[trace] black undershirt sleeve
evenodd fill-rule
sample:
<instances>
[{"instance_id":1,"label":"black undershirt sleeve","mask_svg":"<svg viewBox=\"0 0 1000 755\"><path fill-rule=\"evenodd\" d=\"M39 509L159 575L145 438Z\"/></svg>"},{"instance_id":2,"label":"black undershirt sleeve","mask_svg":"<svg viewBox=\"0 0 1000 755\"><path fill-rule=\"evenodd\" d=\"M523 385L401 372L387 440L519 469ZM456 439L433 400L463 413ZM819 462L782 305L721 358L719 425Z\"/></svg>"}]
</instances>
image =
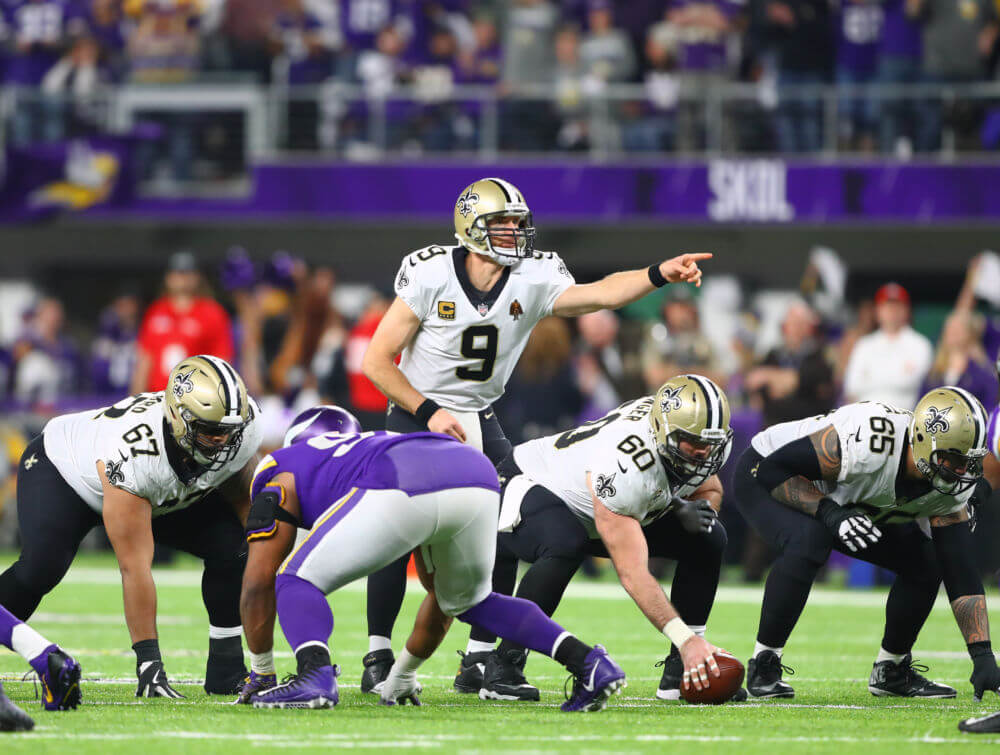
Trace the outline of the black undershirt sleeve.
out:
<instances>
[{"instance_id":1,"label":"black undershirt sleeve","mask_svg":"<svg viewBox=\"0 0 1000 755\"><path fill-rule=\"evenodd\" d=\"M756 477L768 491L773 490L792 477L801 476L814 481L822 480L822 473L816 451L810 438L806 436L795 440L777 449L759 462Z\"/></svg>"}]
</instances>

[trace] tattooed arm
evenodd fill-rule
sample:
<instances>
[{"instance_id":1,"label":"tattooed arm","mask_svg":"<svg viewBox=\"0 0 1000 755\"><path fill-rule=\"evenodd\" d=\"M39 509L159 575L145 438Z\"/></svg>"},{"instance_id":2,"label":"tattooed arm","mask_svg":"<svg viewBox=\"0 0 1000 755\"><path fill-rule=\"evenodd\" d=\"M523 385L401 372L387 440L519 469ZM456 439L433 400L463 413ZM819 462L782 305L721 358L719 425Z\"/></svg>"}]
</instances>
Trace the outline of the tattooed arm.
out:
<instances>
[{"instance_id":1,"label":"tattooed arm","mask_svg":"<svg viewBox=\"0 0 1000 755\"><path fill-rule=\"evenodd\" d=\"M834 425L830 425L784 446L761 461L758 477L770 490L772 497L789 507L815 517L820 502L825 494L816 486L815 481L837 482L841 466L841 450L839 438Z\"/></svg>"}]
</instances>

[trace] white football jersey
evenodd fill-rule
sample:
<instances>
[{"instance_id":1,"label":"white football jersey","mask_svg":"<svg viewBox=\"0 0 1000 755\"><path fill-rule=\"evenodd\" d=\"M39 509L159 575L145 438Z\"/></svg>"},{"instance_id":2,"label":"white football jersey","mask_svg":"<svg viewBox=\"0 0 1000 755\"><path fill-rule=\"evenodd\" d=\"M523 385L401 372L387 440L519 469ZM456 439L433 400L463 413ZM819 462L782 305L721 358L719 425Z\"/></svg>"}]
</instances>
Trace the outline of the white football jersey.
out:
<instances>
[{"instance_id":1,"label":"white football jersey","mask_svg":"<svg viewBox=\"0 0 1000 755\"><path fill-rule=\"evenodd\" d=\"M103 461L109 483L151 502L153 518L194 504L238 471L254 456L260 445L262 436L258 405L250 398L252 418L245 429L238 453L222 470L204 472L190 482L183 481L169 459L164 438L163 391L131 396L109 407L60 416L48 421L43 431L45 452L67 483L96 512L101 513L103 506L103 490L97 467L97 461Z\"/></svg>"},{"instance_id":2,"label":"white football jersey","mask_svg":"<svg viewBox=\"0 0 1000 755\"><path fill-rule=\"evenodd\" d=\"M461 247L430 246L413 253L404 259L395 280L395 292L420 319L421 324L412 342L403 350L399 367L416 390L446 408L461 411L478 411L486 408L500 397L536 323L550 314L557 298L575 282L559 256L553 253L534 252L534 256L506 269L487 298L471 285L464 266L466 251Z\"/></svg>"},{"instance_id":3,"label":"white football jersey","mask_svg":"<svg viewBox=\"0 0 1000 755\"><path fill-rule=\"evenodd\" d=\"M874 510L872 517L874 521L903 521L916 518L942 515L962 510L974 491L970 489L956 496L945 495L933 489L914 499L897 498L897 479L904 456L909 447L908 430L912 417L912 412L881 403L865 401L846 405L828 414L775 425L757 434L751 441L752 448L764 456L793 441L811 434L832 424L838 434L841 450L841 466L837 483L821 481L817 484L823 492L840 505L860 505Z\"/></svg>"},{"instance_id":4,"label":"white football jersey","mask_svg":"<svg viewBox=\"0 0 1000 755\"><path fill-rule=\"evenodd\" d=\"M594 521L593 504L586 477L590 473L594 493L610 511L633 518L646 525L663 515L669 506L672 496L689 496L698 486L685 485L672 492L664 467L656 454L654 438L648 417L654 398L650 396L625 403L602 418L563 433L522 443L514 449L514 460L525 475L560 497L580 519L592 537L598 537ZM728 458L731 445L726 449L723 464Z\"/></svg>"},{"instance_id":5,"label":"white football jersey","mask_svg":"<svg viewBox=\"0 0 1000 755\"><path fill-rule=\"evenodd\" d=\"M1000 462L1000 407L995 407L990 414L988 425L987 438L988 450Z\"/></svg>"}]
</instances>

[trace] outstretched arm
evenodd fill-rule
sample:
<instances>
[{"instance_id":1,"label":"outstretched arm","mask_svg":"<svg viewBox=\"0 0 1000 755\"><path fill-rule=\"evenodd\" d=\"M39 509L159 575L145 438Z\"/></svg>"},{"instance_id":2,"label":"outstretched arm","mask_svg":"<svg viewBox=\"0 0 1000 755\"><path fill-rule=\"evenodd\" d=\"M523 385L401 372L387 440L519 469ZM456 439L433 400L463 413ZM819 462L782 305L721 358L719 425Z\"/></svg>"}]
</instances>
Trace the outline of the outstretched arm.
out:
<instances>
[{"instance_id":1,"label":"outstretched arm","mask_svg":"<svg viewBox=\"0 0 1000 755\"><path fill-rule=\"evenodd\" d=\"M650 270L645 268L614 273L594 283L573 285L561 294L554 303L553 314L560 316L574 316L604 309L616 309L644 297L656 288L650 276ZM659 264L658 270L663 279L660 283L691 283L700 287L702 274L697 262L712 258L712 253L693 253L671 258Z\"/></svg>"}]
</instances>

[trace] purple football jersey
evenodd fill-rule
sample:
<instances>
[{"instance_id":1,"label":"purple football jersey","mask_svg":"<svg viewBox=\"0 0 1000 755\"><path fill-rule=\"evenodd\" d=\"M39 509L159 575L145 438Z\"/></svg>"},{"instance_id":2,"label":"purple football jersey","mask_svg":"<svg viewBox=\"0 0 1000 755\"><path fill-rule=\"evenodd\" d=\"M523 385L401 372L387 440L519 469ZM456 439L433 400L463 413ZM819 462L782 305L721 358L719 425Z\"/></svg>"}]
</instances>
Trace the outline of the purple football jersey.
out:
<instances>
[{"instance_id":1,"label":"purple football jersey","mask_svg":"<svg viewBox=\"0 0 1000 755\"><path fill-rule=\"evenodd\" d=\"M303 527L311 528L333 504L346 496L355 488L400 490L410 496L459 487L479 487L499 491L497 471L481 452L446 435L426 432L405 434L379 431L350 435L330 433L274 451L262 463L251 486L253 498L280 472L289 472L294 476Z\"/></svg>"},{"instance_id":2,"label":"purple football jersey","mask_svg":"<svg viewBox=\"0 0 1000 755\"><path fill-rule=\"evenodd\" d=\"M871 0L842 0L838 19L837 50L837 66L859 73L872 73L876 68L884 18L883 10L880 4Z\"/></svg>"}]
</instances>

